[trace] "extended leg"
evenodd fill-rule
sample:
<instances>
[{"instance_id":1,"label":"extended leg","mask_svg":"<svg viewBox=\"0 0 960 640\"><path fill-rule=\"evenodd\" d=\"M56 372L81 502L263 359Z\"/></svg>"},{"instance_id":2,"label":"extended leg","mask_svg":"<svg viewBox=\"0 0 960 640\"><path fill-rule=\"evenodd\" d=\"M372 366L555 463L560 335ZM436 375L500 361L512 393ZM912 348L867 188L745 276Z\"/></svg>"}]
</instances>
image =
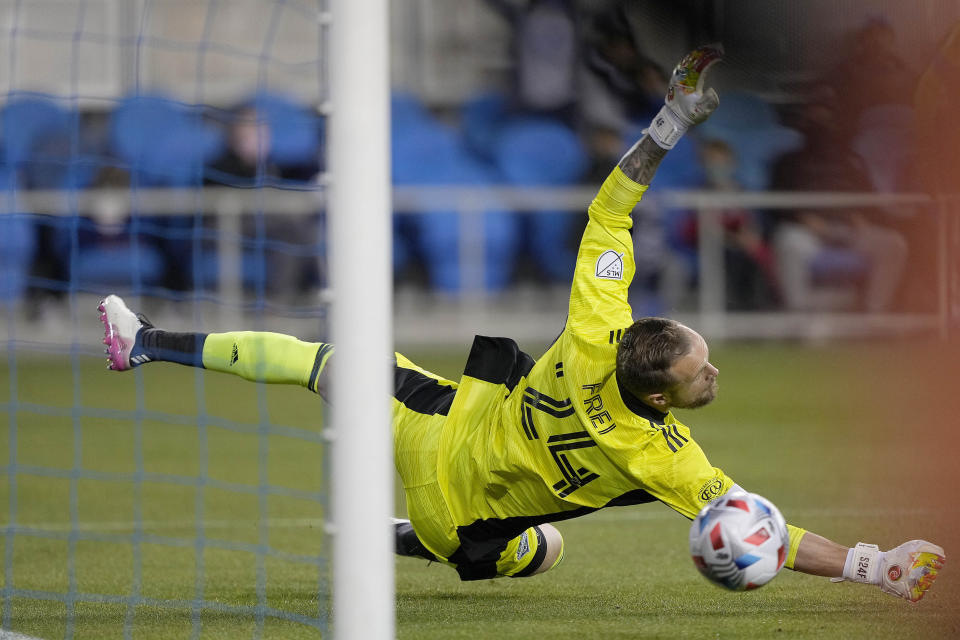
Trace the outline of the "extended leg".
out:
<instances>
[{"instance_id":1,"label":"extended leg","mask_svg":"<svg viewBox=\"0 0 960 640\"><path fill-rule=\"evenodd\" d=\"M303 342L293 337L277 333L244 331L211 334L170 332L155 328L142 314L134 314L119 297L112 295L104 299L99 306L100 316L105 332L104 342L108 358L108 368L121 371L152 361L166 361L233 374L252 381L285 384L298 384L324 396L329 372L327 366L334 347L330 344Z\"/></svg>"}]
</instances>

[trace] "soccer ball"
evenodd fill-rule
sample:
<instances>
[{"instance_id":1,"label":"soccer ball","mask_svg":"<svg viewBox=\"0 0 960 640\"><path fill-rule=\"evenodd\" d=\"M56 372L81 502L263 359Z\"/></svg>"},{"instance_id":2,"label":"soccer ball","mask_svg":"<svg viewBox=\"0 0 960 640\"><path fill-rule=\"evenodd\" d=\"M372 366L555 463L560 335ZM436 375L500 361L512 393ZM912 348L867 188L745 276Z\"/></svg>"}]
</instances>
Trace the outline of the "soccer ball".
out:
<instances>
[{"instance_id":1,"label":"soccer ball","mask_svg":"<svg viewBox=\"0 0 960 640\"><path fill-rule=\"evenodd\" d=\"M689 536L690 551L695 565L702 574L712 582L735 591L755 589L772 580L784 565L789 547L789 536L784 518L773 504L761 496L741 491L729 493L701 510L692 523Z\"/></svg>"}]
</instances>

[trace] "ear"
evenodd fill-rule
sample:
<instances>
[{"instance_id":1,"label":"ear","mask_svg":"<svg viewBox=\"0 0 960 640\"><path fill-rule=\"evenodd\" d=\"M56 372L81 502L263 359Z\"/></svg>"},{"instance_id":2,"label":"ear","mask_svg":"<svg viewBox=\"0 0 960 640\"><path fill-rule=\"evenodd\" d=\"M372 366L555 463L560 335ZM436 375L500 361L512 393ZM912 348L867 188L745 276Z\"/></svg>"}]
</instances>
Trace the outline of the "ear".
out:
<instances>
[{"instance_id":1,"label":"ear","mask_svg":"<svg viewBox=\"0 0 960 640\"><path fill-rule=\"evenodd\" d=\"M670 409L669 399L665 393L653 393L643 396L641 399L644 403L666 413Z\"/></svg>"}]
</instances>

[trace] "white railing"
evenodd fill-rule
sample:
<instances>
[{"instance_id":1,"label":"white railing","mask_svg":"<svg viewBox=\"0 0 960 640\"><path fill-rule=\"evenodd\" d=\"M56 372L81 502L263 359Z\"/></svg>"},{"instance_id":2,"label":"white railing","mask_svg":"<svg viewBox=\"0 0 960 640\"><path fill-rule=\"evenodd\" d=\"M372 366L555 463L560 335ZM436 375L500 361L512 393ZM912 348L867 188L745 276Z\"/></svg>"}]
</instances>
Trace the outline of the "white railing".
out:
<instances>
[{"instance_id":1,"label":"white railing","mask_svg":"<svg viewBox=\"0 0 960 640\"><path fill-rule=\"evenodd\" d=\"M781 337L807 334L852 334L912 329L946 332L950 322L949 272L956 248L948 245L948 206L929 207L936 203L925 194L896 194L813 192L768 192L650 191L639 208L681 208L699 212L699 284L697 308L690 319L707 335L715 337ZM939 216L940 241L930 243L938 250L937 313L872 315L860 314L735 313L726 311L723 233L716 212L726 209L850 208L854 207L928 207ZM130 211L142 215L212 214L217 219L219 250L219 299L232 314L241 305L243 294L241 275L241 215L262 212L268 214L311 215L325 207L325 193L322 186L296 190L272 188L254 189L207 187L200 189L101 189L71 192L55 191L22 191L0 198L0 212L15 211L54 215L82 214L120 222ZM462 296L456 303L444 305L443 329L425 331L431 339L462 339L475 330L490 302L482 281L484 254L484 226L478 214L490 209L523 213L564 210L585 212L596 192L595 188L424 187L403 186L393 188L394 210L409 215L430 211L455 211L461 216L459 253L461 264ZM489 318L497 330L523 335L536 331L540 319L517 320L515 324L529 325L512 328L509 318ZM410 320L410 327L429 327L431 309L417 308L419 318ZM397 328L397 341L418 341L415 329Z\"/></svg>"}]
</instances>

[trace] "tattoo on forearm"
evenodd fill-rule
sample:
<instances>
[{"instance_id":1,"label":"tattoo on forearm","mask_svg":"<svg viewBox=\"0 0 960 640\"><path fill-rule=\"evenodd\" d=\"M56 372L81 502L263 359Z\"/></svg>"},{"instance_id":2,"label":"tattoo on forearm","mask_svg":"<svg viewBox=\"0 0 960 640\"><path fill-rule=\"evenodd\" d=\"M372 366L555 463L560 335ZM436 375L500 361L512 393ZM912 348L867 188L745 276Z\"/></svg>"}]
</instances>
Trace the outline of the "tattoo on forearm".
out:
<instances>
[{"instance_id":1,"label":"tattoo on forearm","mask_svg":"<svg viewBox=\"0 0 960 640\"><path fill-rule=\"evenodd\" d=\"M650 184L653 177L660 163L668 151L662 148L653 141L649 135L644 135L627 153L619 163L619 167L628 178L640 184Z\"/></svg>"}]
</instances>

